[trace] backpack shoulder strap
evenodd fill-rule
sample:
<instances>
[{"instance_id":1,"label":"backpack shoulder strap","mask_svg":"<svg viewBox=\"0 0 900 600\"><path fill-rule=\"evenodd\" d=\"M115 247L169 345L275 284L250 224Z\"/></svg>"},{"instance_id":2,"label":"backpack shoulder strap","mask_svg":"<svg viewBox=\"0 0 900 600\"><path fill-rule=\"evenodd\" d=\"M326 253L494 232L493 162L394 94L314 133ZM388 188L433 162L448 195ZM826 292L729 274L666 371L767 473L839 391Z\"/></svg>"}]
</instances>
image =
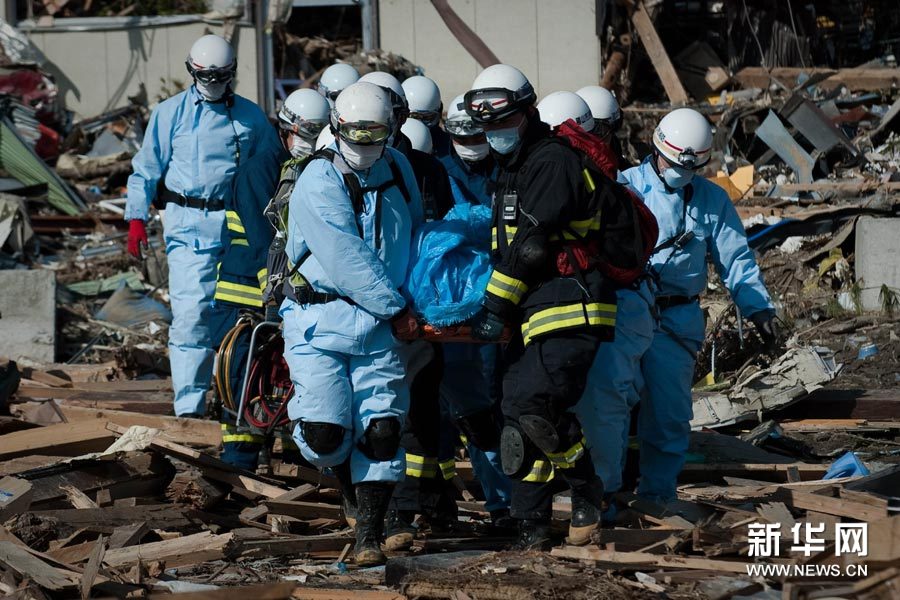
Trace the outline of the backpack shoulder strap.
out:
<instances>
[{"instance_id":1,"label":"backpack shoulder strap","mask_svg":"<svg viewBox=\"0 0 900 600\"><path fill-rule=\"evenodd\" d=\"M356 175L340 154L326 148L316 152L329 159L342 175L350 196L351 202L353 209L356 214L362 214L364 206L363 190Z\"/></svg>"},{"instance_id":2,"label":"backpack shoulder strap","mask_svg":"<svg viewBox=\"0 0 900 600\"><path fill-rule=\"evenodd\" d=\"M388 151L385 157L391 171L393 181L400 190L407 204L411 201L411 196L401 169L397 164L391 152Z\"/></svg>"}]
</instances>

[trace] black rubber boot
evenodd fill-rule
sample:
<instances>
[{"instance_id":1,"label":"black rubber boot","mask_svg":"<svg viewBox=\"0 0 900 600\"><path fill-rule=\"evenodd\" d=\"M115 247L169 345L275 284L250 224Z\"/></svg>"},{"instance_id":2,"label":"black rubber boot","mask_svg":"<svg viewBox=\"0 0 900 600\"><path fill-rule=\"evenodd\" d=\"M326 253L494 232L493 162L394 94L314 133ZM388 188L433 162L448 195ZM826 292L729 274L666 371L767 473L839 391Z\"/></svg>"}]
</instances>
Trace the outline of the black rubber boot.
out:
<instances>
[{"instance_id":1,"label":"black rubber boot","mask_svg":"<svg viewBox=\"0 0 900 600\"><path fill-rule=\"evenodd\" d=\"M570 545L583 546L589 544L593 533L598 528L600 520L600 510L585 498L573 490L572 499L572 513L568 536L566 540Z\"/></svg>"},{"instance_id":2,"label":"black rubber boot","mask_svg":"<svg viewBox=\"0 0 900 600\"><path fill-rule=\"evenodd\" d=\"M551 524L549 519L545 520L524 519L519 521L519 536L516 544L513 550L538 550L545 551L550 549L553 545L551 537Z\"/></svg>"},{"instance_id":3,"label":"black rubber boot","mask_svg":"<svg viewBox=\"0 0 900 600\"><path fill-rule=\"evenodd\" d=\"M386 562L386 558L380 547L384 531L384 522L388 506L394 485L386 482L364 482L356 485L357 512L355 555L356 565L365 567L381 565Z\"/></svg>"},{"instance_id":4,"label":"black rubber boot","mask_svg":"<svg viewBox=\"0 0 900 600\"><path fill-rule=\"evenodd\" d=\"M517 529L518 524L517 520L511 517L509 509L498 509L490 512L491 522L491 533L494 535L514 535Z\"/></svg>"},{"instance_id":5,"label":"black rubber boot","mask_svg":"<svg viewBox=\"0 0 900 600\"><path fill-rule=\"evenodd\" d=\"M389 510L387 514L385 549L391 551L408 550L412 545L417 529L412 525L415 518L415 511L409 511Z\"/></svg>"},{"instance_id":6,"label":"black rubber boot","mask_svg":"<svg viewBox=\"0 0 900 600\"><path fill-rule=\"evenodd\" d=\"M331 469L340 484L342 510L346 521L352 529L356 529L358 507L357 506L355 486L353 485L348 461Z\"/></svg>"}]
</instances>

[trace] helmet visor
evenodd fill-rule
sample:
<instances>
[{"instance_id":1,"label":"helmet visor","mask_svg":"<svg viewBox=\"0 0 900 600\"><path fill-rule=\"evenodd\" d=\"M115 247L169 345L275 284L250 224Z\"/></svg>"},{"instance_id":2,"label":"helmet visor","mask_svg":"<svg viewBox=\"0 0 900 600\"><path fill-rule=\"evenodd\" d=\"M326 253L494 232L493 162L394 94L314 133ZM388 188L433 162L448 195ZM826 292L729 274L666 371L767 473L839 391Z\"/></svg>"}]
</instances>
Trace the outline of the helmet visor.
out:
<instances>
[{"instance_id":1,"label":"helmet visor","mask_svg":"<svg viewBox=\"0 0 900 600\"><path fill-rule=\"evenodd\" d=\"M440 115L438 111L410 111L409 117L413 119L418 120L430 127L438 123L440 119Z\"/></svg>"},{"instance_id":2,"label":"helmet visor","mask_svg":"<svg viewBox=\"0 0 900 600\"><path fill-rule=\"evenodd\" d=\"M340 138L347 142L362 145L371 145L383 143L387 140L391 132L391 128L384 124L370 121L359 121L357 122L347 123L339 122L337 128L337 133Z\"/></svg>"},{"instance_id":3,"label":"helmet visor","mask_svg":"<svg viewBox=\"0 0 900 600\"><path fill-rule=\"evenodd\" d=\"M484 131L481 125L475 123L471 118L465 117L453 117L455 118L445 120L444 127L448 134L459 137L469 137L478 135L483 133Z\"/></svg>"},{"instance_id":4,"label":"helmet visor","mask_svg":"<svg viewBox=\"0 0 900 600\"><path fill-rule=\"evenodd\" d=\"M505 119L521 108L526 99L533 97L533 93L530 88L516 92L503 88L488 88L470 91L465 94L464 99L466 113L477 123L490 123Z\"/></svg>"},{"instance_id":5,"label":"helmet visor","mask_svg":"<svg viewBox=\"0 0 900 600\"><path fill-rule=\"evenodd\" d=\"M334 102L342 90L331 90L325 85L319 83L318 89L319 93L330 101Z\"/></svg>"}]
</instances>

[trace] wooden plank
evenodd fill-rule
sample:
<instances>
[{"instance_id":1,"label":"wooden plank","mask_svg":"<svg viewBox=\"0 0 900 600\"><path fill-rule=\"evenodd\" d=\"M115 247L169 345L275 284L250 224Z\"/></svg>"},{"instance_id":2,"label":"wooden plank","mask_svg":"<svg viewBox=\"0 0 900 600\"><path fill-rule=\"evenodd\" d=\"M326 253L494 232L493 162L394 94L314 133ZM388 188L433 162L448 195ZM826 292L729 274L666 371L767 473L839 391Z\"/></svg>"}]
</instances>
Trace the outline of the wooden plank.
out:
<instances>
[{"instance_id":1,"label":"wooden plank","mask_svg":"<svg viewBox=\"0 0 900 600\"><path fill-rule=\"evenodd\" d=\"M82 600L89 600L93 586L106 551L106 539L101 535L95 543L95 547L90 556L81 579L80 591Z\"/></svg>"},{"instance_id":2,"label":"wooden plank","mask_svg":"<svg viewBox=\"0 0 900 600\"><path fill-rule=\"evenodd\" d=\"M0 481L0 524L11 518L28 510L33 498L33 487L31 483L27 481L13 477L3 477Z\"/></svg>"},{"instance_id":3,"label":"wooden plank","mask_svg":"<svg viewBox=\"0 0 900 600\"><path fill-rule=\"evenodd\" d=\"M290 596L294 600L407 600L407 596L388 590L357 590L329 589L299 588ZM515 597L513 593L508 597Z\"/></svg>"},{"instance_id":4,"label":"wooden plank","mask_svg":"<svg viewBox=\"0 0 900 600\"><path fill-rule=\"evenodd\" d=\"M0 476L17 475L35 469L57 464L65 460L70 457L41 455L36 455L32 456L24 456L0 462Z\"/></svg>"},{"instance_id":5,"label":"wooden plank","mask_svg":"<svg viewBox=\"0 0 900 600\"><path fill-rule=\"evenodd\" d=\"M139 522L129 525L115 528L112 533L109 539L109 549L115 549L122 548L138 544L144 536L148 533L150 529L145 522Z\"/></svg>"},{"instance_id":6,"label":"wooden plank","mask_svg":"<svg viewBox=\"0 0 900 600\"><path fill-rule=\"evenodd\" d=\"M234 537L232 533L217 535L205 531L200 533L169 540L109 550L104 559L104 564L113 567L122 567L139 562L160 561L164 562L167 568L182 567L227 558L234 550Z\"/></svg>"},{"instance_id":7,"label":"wooden plank","mask_svg":"<svg viewBox=\"0 0 900 600\"><path fill-rule=\"evenodd\" d=\"M815 391L802 401L786 409L778 416L779 420L783 418L806 418L811 407L815 407L816 418L841 419L861 419L879 421L894 421L900 413L900 392L897 388L877 390L848 390L824 388Z\"/></svg>"},{"instance_id":8,"label":"wooden plank","mask_svg":"<svg viewBox=\"0 0 900 600\"><path fill-rule=\"evenodd\" d=\"M776 497L788 505L797 508L865 521L874 521L887 517L887 509L869 505L792 489L780 488Z\"/></svg>"},{"instance_id":9,"label":"wooden plank","mask_svg":"<svg viewBox=\"0 0 900 600\"><path fill-rule=\"evenodd\" d=\"M5 416L0 416L0 436L19 431L37 428L41 426L35 423L31 423L15 417Z\"/></svg>"},{"instance_id":10,"label":"wooden plank","mask_svg":"<svg viewBox=\"0 0 900 600\"><path fill-rule=\"evenodd\" d=\"M689 97L683 86L647 11L642 1L636 7L631 17L632 22L662 83L670 102L677 105L682 105L688 103Z\"/></svg>"},{"instance_id":11,"label":"wooden plank","mask_svg":"<svg viewBox=\"0 0 900 600\"><path fill-rule=\"evenodd\" d=\"M56 591L71 589L77 585L79 578L77 574L57 568L32 555L26 549L9 542L0 542L0 561L23 577L30 579L45 589Z\"/></svg>"},{"instance_id":12,"label":"wooden plank","mask_svg":"<svg viewBox=\"0 0 900 600\"><path fill-rule=\"evenodd\" d=\"M254 494L268 498L277 498L285 493L285 489L265 482L248 473L247 474L221 471L217 469L208 467L201 467L204 475L216 481L223 482L238 488L242 488Z\"/></svg>"},{"instance_id":13,"label":"wooden plank","mask_svg":"<svg viewBox=\"0 0 900 600\"><path fill-rule=\"evenodd\" d=\"M128 380L118 381L109 381L79 382L73 383L73 387L80 390L93 391L123 393L148 392L167 392L171 393L173 391L171 379L165 379Z\"/></svg>"},{"instance_id":14,"label":"wooden plank","mask_svg":"<svg viewBox=\"0 0 900 600\"><path fill-rule=\"evenodd\" d=\"M352 542L353 538L346 534L326 534L315 536L292 536L288 538L258 539L241 540L241 558L265 558L288 555L307 554L314 552L329 552L340 551L348 542Z\"/></svg>"},{"instance_id":15,"label":"wooden plank","mask_svg":"<svg viewBox=\"0 0 900 600\"><path fill-rule=\"evenodd\" d=\"M88 559L93 551L96 543L95 540L48 551L47 555L58 561L69 564L75 564L80 563Z\"/></svg>"},{"instance_id":16,"label":"wooden plank","mask_svg":"<svg viewBox=\"0 0 900 600\"><path fill-rule=\"evenodd\" d=\"M98 508L98 505L85 494L76 488L70 485L64 485L59 488L65 493L73 507L77 509Z\"/></svg>"},{"instance_id":17,"label":"wooden plank","mask_svg":"<svg viewBox=\"0 0 900 600\"><path fill-rule=\"evenodd\" d=\"M115 528L138 522L146 522L151 529L176 529L190 527L194 522L186 516L186 511L168 504L146 505L131 507L105 507L93 509L72 509L37 511L30 513L39 516L56 518L74 527L80 527L103 533L111 533Z\"/></svg>"},{"instance_id":18,"label":"wooden plank","mask_svg":"<svg viewBox=\"0 0 900 600\"><path fill-rule=\"evenodd\" d=\"M735 79L745 88L768 88L771 83L770 77L782 82L788 89L797 86L798 77L802 74L813 77L821 73L832 73L827 78L815 85L824 90L830 90L843 85L851 91L879 91L895 88L900 82L900 69L892 68L846 68L836 71L832 69L818 68L776 67L768 71L761 67L745 67L735 75Z\"/></svg>"},{"instance_id":19,"label":"wooden plank","mask_svg":"<svg viewBox=\"0 0 900 600\"><path fill-rule=\"evenodd\" d=\"M239 587L232 587L200 592L178 593L178 600L230 600L234 598L251 598L255 600L291 600L293 592L297 589L296 584L288 582L281 582ZM158 593L149 595L149 600L173 600L174 595L167 593ZM402 598L406 598L398 595L398 600ZM353 594L360 593L354 590Z\"/></svg>"},{"instance_id":20,"label":"wooden plank","mask_svg":"<svg viewBox=\"0 0 900 600\"><path fill-rule=\"evenodd\" d=\"M69 388L73 387L73 383L69 380L31 367L22 367L21 372L22 378L40 383L49 386L56 387Z\"/></svg>"},{"instance_id":21,"label":"wooden plank","mask_svg":"<svg viewBox=\"0 0 900 600\"><path fill-rule=\"evenodd\" d=\"M331 519L342 519L342 511L340 506L321 503L294 501L269 500L264 503L268 506L270 514L286 515L300 519L326 518Z\"/></svg>"},{"instance_id":22,"label":"wooden plank","mask_svg":"<svg viewBox=\"0 0 900 600\"><path fill-rule=\"evenodd\" d=\"M216 447L221 443L221 431L219 422L195 419L190 419L117 410L109 410L60 404L60 409L70 423L97 420L104 420L122 427L141 426L150 427L161 431L161 435L166 439L177 443Z\"/></svg>"},{"instance_id":23,"label":"wooden plank","mask_svg":"<svg viewBox=\"0 0 900 600\"><path fill-rule=\"evenodd\" d=\"M282 463L278 463L273 466L273 475L280 477L294 479L299 479L318 486L332 488L339 488L338 480L334 477L323 473L315 469L299 465Z\"/></svg>"},{"instance_id":24,"label":"wooden plank","mask_svg":"<svg viewBox=\"0 0 900 600\"><path fill-rule=\"evenodd\" d=\"M733 477L744 477L750 479L765 476L770 477L778 481L787 481L788 470L795 466L802 480L819 480L827 473L828 465L823 465L804 463L769 464L749 463L710 463L706 464L694 463L687 463L679 476L679 481L685 482L708 481L728 476Z\"/></svg>"},{"instance_id":25,"label":"wooden plank","mask_svg":"<svg viewBox=\"0 0 900 600\"><path fill-rule=\"evenodd\" d=\"M51 454L57 456L78 456L86 453L103 451L115 440L115 436L107 430L105 421L89 421L75 424L63 423L52 425L38 429L15 432L0 437L0 458L9 459L21 456L37 454Z\"/></svg>"},{"instance_id":26,"label":"wooden plank","mask_svg":"<svg viewBox=\"0 0 900 600\"><path fill-rule=\"evenodd\" d=\"M746 574L746 561L729 561L679 556L671 556L634 552L620 552L603 550L593 547L585 547L565 546L551 550L551 556L580 560L589 560L611 565L618 569L630 567L653 567L679 569L697 569Z\"/></svg>"},{"instance_id":27,"label":"wooden plank","mask_svg":"<svg viewBox=\"0 0 900 600\"><path fill-rule=\"evenodd\" d=\"M790 528L795 524L795 520L792 515L788 510L784 503L780 502L774 502L772 503L762 503L757 506L757 511L760 516L771 524L779 524L784 528Z\"/></svg>"},{"instance_id":28,"label":"wooden plank","mask_svg":"<svg viewBox=\"0 0 900 600\"><path fill-rule=\"evenodd\" d=\"M299 500L315 492L318 488L313 485L305 483L290 490L279 496L273 499L280 501L292 501Z\"/></svg>"}]
</instances>

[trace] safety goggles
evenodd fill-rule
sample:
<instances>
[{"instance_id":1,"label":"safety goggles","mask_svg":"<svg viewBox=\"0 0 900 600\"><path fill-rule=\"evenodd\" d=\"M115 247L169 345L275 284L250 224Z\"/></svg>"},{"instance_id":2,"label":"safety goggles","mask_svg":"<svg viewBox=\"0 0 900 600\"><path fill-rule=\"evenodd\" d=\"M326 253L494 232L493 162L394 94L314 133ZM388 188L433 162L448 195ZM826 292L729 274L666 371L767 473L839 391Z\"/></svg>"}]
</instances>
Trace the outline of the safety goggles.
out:
<instances>
[{"instance_id":1,"label":"safety goggles","mask_svg":"<svg viewBox=\"0 0 900 600\"><path fill-rule=\"evenodd\" d=\"M471 118L465 117L457 117L445 120L444 125L445 131L452 136L459 137L473 137L484 133L482 126L474 122Z\"/></svg>"},{"instance_id":2,"label":"safety goggles","mask_svg":"<svg viewBox=\"0 0 900 600\"><path fill-rule=\"evenodd\" d=\"M233 80L237 68L234 66L223 68L198 69L191 64L190 61L186 61L187 70L192 77L203 84L227 83Z\"/></svg>"},{"instance_id":3,"label":"safety goggles","mask_svg":"<svg viewBox=\"0 0 900 600\"><path fill-rule=\"evenodd\" d=\"M337 126L337 133L340 138L347 142L362 145L372 145L386 142L391 132L391 128L384 124L368 121L361 121L350 123L339 122Z\"/></svg>"},{"instance_id":4,"label":"safety goggles","mask_svg":"<svg viewBox=\"0 0 900 600\"><path fill-rule=\"evenodd\" d=\"M438 123L440 119L440 113L437 111L410 111L409 117L413 119L418 120L430 127Z\"/></svg>"},{"instance_id":5,"label":"safety goggles","mask_svg":"<svg viewBox=\"0 0 900 600\"><path fill-rule=\"evenodd\" d=\"M306 138L316 138L322 130L327 125L327 121L316 121L304 119L295 114L283 106L278 115L278 124L280 129L286 131L299 135Z\"/></svg>"},{"instance_id":6,"label":"safety goggles","mask_svg":"<svg viewBox=\"0 0 900 600\"><path fill-rule=\"evenodd\" d=\"M320 84L318 88L319 93L327 99L333 102L335 101L342 90L336 90L332 91L326 86Z\"/></svg>"},{"instance_id":7,"label":"safety goggles","mask_svg":"<svg viewBox=\"0 0 900 600\"><path fill-rule=\"evenodd\" d=\"M503 88L487 88L469 91L464 95L465 109L467 114L477 123L490 123L502 120L510 116L534 99L534 92L530 84L517 91L513 91Z\"/></svg>"},{"instance_id":8,"label":"safety goggles","mask_svg":"<svg viewBox=\"0 0 900 600\"><path fill-rule=\"evenodd\" d=\"M701 163L696 154L693 150L689 148L681 152L677 161L673 160L669 157L662 153L660 153L666 163L672 167L676 167L690 171L696 171L703 167L706 163Z\"/></svg>"}]
</instances>

